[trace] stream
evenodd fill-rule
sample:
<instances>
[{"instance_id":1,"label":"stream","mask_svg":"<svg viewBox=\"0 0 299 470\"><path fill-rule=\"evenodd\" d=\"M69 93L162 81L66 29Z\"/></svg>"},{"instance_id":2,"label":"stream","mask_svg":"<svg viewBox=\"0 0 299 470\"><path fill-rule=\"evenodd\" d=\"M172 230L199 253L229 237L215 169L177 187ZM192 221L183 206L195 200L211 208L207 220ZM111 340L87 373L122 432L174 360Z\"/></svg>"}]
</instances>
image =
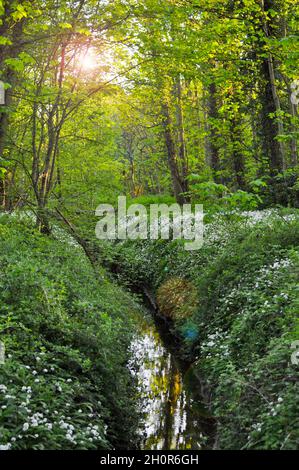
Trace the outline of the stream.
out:
<instances>
[{"instance_id":1,"label":"stream","mask_svg":"<svg viewBox=\"0 0 299 470\"><path fill-rule=\"evenodd\" d=\"M142 414L143 412L142 441L141 449L146 450L181 450L188 449L195 450L212 448L211 437L213 429L212 419L200 399L199 390L199 384L191 380L185 380L189 373L186 365L182 364L175 354L173 346L159 322L155 321L152 314L145 311L144 316L138 320L139 330L132 344L132 348L136 369L130 368L137 378Z\"/></svg>"}]
</instances>

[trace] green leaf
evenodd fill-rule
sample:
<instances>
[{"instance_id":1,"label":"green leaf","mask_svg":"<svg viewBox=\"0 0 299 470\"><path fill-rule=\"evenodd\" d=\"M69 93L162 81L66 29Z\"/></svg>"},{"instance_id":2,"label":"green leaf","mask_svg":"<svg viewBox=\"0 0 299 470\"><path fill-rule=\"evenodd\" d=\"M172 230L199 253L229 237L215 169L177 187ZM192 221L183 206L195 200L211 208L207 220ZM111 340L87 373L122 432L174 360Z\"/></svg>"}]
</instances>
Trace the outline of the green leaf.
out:
<instances>
[{"instance_id":1,"label":"green leaf","mask_svg":"<svg viewBox=\"0 0 299 470\"><path fill-rule=\"evenodd\" d=\"M59 23L59 27L63 29L72 29L72 25L69 23Z\"/></svg>"},{"instance_id":2,"label":"green leaf","mask_svg":"<svg viewBox=\"0 0 299 470\"><path fill-rule=\"evenodd\" d=\"M10 45L12 44L11 40L3 36L0 36L0 45L5 45L3 46Z\"/></svg>"}]
</instances>

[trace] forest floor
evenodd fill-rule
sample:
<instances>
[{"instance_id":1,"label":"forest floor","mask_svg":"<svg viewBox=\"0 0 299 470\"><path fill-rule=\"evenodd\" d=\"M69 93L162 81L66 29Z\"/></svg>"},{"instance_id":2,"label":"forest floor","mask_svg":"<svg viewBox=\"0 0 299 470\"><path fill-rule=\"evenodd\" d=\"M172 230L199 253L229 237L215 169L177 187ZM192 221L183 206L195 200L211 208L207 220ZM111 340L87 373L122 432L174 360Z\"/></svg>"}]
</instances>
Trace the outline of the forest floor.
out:
<instances>
[{"instance_id":1,"label":"forest floor","mask_svg":"<svg viewBox=\"0 0 299 470\"><path fill-rule=\"evenodd\" d=\"M29 216L1 216L0 221L0 306L1 340L6 350L4 364L0 366L1 447L11 449L110 449L152 448L295 449L298 441L298 366L292 362L292 345L298 338L299 212L289 210L269 211L243 214L215 215L210 218L206 227L204 248L196 252L186 252L180 242L131 241L99 245L101 252L117 270L111 278L100 265L95 272L79 246L61 229L57 228L49 238L35 231ZM133 293L147 287L158 307L155 311L142 307L143 299Z\"/></svg>"}]
</instances>

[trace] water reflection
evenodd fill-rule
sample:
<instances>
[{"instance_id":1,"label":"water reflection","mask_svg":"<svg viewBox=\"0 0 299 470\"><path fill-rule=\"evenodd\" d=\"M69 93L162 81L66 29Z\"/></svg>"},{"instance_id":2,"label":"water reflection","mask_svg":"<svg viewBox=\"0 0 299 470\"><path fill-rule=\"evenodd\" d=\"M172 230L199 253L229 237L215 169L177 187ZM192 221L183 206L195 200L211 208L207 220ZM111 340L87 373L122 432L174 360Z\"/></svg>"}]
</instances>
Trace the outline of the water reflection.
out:
<instances>
[{"instance_id":1,"label":"water reflection","mask_svg":"<svg viewBox=\"0 0 299 470\"><path fill-rule=\"evenodd\" d=\"M164 346L155 325L150 318L145 318L140 332L132 345L137 369L132 368L137 376L141 398L142 407L144 414L144 429L143 450L200 449L205 448L208 437L203 430L202 425L204 421L201 406L195 405L189 392L183 382L182 374L175 358Z\"/></svg>"}]
</instances>

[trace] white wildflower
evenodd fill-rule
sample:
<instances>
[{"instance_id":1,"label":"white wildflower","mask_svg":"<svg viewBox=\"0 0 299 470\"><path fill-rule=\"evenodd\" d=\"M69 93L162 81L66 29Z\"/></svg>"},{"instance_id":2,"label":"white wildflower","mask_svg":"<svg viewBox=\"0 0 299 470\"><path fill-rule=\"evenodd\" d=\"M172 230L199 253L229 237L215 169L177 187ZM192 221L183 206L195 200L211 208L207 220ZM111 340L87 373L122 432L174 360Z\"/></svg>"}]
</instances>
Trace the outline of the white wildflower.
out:
<instances>
[{"instance_id":1,"label":"white wildflower","mask_svg":"<svg viewBox=\"0 0 299 470\"><path fill-rule=\"evenodd\" d=\"M8 444L4 445L0 445L0 450L10 450L11 446L11 444Z\"/></svg>"}]
</instances>

